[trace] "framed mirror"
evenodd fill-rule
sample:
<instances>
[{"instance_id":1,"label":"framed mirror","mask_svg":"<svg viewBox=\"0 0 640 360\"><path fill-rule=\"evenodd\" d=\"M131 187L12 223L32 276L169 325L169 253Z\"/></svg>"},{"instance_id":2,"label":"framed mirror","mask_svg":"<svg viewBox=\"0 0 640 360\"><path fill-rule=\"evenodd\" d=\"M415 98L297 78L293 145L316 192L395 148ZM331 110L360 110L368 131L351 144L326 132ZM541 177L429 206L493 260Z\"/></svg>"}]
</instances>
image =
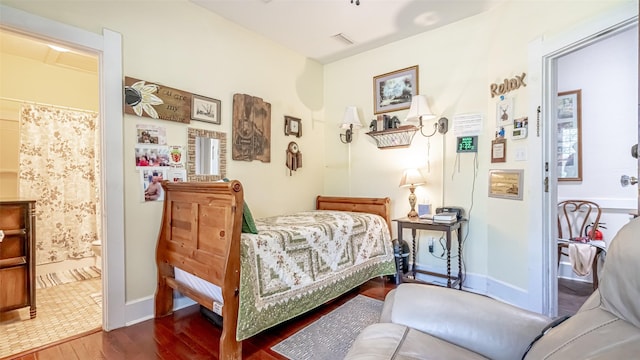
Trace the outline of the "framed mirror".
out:
<instances>
[{"instance_id":1,"label":"framed mirror","mask_svg":"<svg viewBox=\"0 0 640 360\"><path fill-rule=\"evenodd\" d=\"M187 175L188 181L202 182L222 180L226 175L226 133L199 129L188 128L187 171Z\"/></svg>"}]
</instances>

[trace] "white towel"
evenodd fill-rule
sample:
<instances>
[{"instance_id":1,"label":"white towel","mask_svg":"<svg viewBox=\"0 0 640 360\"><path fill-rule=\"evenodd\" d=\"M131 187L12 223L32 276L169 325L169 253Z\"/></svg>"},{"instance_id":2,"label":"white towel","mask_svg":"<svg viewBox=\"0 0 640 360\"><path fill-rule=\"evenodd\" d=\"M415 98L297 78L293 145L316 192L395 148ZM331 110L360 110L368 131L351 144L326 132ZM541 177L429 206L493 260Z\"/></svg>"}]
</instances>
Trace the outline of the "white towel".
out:
<instances>
[{"instance_id":1,"label":"white towel","mask_svg":"<svg viewBox=\"0 0 640 360\"><path fill-rule=\"evenodd\" d=\"M596 252L595 248L587 244L582 244L570 243L568 249L570 262L572 266L573 270L577 275L584 276L589 275L591 271L592 265Z\"/></svg>"}]
</instances>

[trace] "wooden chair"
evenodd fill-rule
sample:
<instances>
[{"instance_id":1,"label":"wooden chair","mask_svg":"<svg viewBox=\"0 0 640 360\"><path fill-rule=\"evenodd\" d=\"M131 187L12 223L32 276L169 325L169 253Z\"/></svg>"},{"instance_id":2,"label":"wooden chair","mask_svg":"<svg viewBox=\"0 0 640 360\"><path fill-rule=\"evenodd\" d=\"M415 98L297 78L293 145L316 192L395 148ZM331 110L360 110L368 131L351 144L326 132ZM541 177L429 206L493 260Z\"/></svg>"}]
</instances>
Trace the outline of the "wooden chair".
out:
<instances>
[{"instance_id":1,"label":"wooden chair","mask_svg":"<svg viewBox=\"0 0 640 360\"><path fill-rule=\"evenodd\" d=\"M558 267L562 255L568 256L568 248L570 243L586 243L596 248L596 255L592 263L593 290L598 289L598 275L597 271L599 258L604 251L602 247L588 243L593 240L600 221L601 213L601 209L597 203L591 201L581 200L566 200L558 203Z\"/></svg>"}]
</instances>

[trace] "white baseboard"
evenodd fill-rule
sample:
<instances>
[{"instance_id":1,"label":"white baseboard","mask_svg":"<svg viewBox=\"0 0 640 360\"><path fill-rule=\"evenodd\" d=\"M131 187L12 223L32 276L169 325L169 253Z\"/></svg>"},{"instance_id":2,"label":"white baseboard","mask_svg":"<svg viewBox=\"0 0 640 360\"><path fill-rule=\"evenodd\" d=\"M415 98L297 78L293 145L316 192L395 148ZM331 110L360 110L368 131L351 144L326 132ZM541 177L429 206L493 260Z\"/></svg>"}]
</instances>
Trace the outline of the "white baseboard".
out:
<instances>
[{"instance_id":1,"label":"white baseboard","mask_svg":"<svg viewBox=\"0 0 640 360\"><path fill-rule=\"evenodd\" d=\"M487 278L487 295L493 298L512 305L525 309L532 309L536 307L536 304L532 304L528 291L496 279L491 277Z\"/></svg>"},{"instance_id":2,"label":"white baseboard","mask_svg":"<svg viewBox=\"0 0 640 360\"><path fill-rule=\"evenodd\" d=\"M518 307L526 309L536 308L530 302L530 296L526 290L509 284L491 277L486 276L473 273L467 273L464 275L463 290L487 296ZM446 279L439 278L427 275L417 274L417 279L425 281L433 281L437 284L446 286ZM446 274L446 268L424 266L418 265L415 269ZM454 272L452 269L452 274L457 274L457 267Z\"/></svg>"},{"instance_id":3,"label":"white baseboard","mask_svg":"<svg viewBox=\"0 0 640 360\"><path fill-rule=\"evenodd\" d=\"M589 283L593 282L592 275L590 274L586 276L580 276L575 273L572 268L571 264L568 262L561 262L558 271L558 277L560 278L572 280L576 281L589 282Z\"/></svg>"},{"instance_id":4,"label":"white baseboard","mask_svg":"<svg viewBox=\"0 0 640 360\"><path fill-rule=\"evenodd\" d=\"M125 303L125 325L128 326L148 320L153 319L155 315L154 306L154 296L150 296L133 301ZM185 296L174 297L174 305L173 310L176 311L196 304L196 302Z\"/></svg>"}]
</instances>

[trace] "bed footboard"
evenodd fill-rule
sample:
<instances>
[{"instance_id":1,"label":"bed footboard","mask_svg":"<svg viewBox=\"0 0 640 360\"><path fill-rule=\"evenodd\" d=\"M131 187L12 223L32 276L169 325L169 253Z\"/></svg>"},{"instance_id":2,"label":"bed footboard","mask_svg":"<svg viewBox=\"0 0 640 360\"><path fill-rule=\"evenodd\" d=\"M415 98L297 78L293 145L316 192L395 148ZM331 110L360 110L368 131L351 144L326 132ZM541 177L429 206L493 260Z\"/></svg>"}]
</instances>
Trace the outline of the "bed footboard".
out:
<instances>
[{"instance_id":1,"label":"bed footboard","mask_svg":"<svg viewBox=\"0 0 640 360\"><path fill-rule=\"evenodd\" d=\"M241 343L236 340L236 335L239 301L240 261L240 244L243 202L243 189L241 183L235 180L230 182L204 183L195 183L189 182L175 183L163 182L162 186L165 192L164 209L162 222L156 250L156 260L158 273L157 286L155 297L155 317L170 315L173 310L173 288L207 308L223 316L223 328L220 340L219 359L242 359ZM175 279L174 267L176 267L222 288L223 305L208 296L193 289Z\"/></svg>"}]
</instances>

